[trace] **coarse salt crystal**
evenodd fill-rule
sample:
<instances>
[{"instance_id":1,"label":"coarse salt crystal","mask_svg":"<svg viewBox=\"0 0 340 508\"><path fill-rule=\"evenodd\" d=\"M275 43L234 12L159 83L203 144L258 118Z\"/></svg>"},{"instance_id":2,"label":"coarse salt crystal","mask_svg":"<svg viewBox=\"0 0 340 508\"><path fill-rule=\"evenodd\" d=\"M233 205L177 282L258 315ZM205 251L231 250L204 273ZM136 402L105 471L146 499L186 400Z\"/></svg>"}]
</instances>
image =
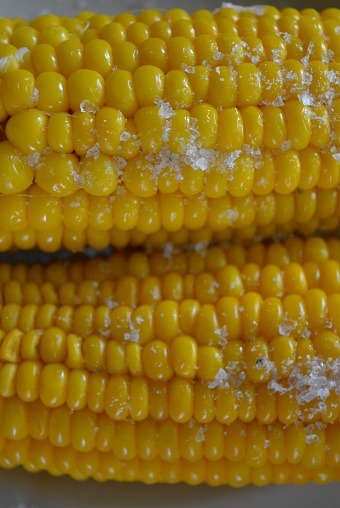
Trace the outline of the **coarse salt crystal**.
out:
<instances>
[{"instance_id":1,"label":"coarse salt crystal","mask_svg":"<svg viewBox=\"0 0 340 508\"><path fill-rule=\"evenodd\" d=\"M96 105L92 104L89 100L85 100L81 102L80 106L80 110L81 112L90 113L96 114L99 110L99 109Z\"/></svg>"}]
</instances>

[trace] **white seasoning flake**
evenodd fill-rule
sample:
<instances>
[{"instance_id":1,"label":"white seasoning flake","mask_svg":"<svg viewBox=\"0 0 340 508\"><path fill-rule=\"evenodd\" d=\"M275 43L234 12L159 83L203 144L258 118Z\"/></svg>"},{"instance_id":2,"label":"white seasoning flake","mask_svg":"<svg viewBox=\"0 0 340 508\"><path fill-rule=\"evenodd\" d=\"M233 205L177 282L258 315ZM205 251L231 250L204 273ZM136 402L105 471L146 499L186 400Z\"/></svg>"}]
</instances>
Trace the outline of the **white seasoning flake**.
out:
<instances>
[{"instance_id":1,"label":"white seasoning flake","mask_svg":"<svg viewBox=\"0 0 340 508\"><path fill-rule=\"evenodd\" d=\"M36 152L31 155L28 155L27 158L27 164L31 167L36 167L37 169L39 168L40 154L39 152Z\"/></svg>"},{"instance_id":2,"label":"white seasoning flake","mask_svg":"<svg viewBox=\"0 0 340 508\"><path fill-rule=\"evenodd\" d=\"M159 116L163 117L161 118L169 119L173 116L175 115L175 111L172 108L169 102L164 101L160 99L157 99L156 104L156 105L159 109Z\"/></svg>"},{"instance_id":3,"label":"white seasoning flake","mask_svg":"<svg viewBox=\"0 0 340 508\"><path fill-rule=\"evenodd\" d=\"M216 61L219 61L223 59L223 54L220 52L218 52L213 55L213 59ZM217 69L216 67L216 70L218 73Z\"/></svg>"},{"instance_id":4,"label":"white seasoning flake","mask_svg":"<svg viewBox=\"0 0 340 508\"><path fill-rule=\"evenodd\" d=\"M307 444L310 444L315 443L319 441L319 437L315 434L309 434L311 435L306 435L306 437L305 439Z\"/></svg>"},{"instance_id":5,"label":"white seasoning flake","mask_svg":"<svg viewBox=\"0 0 340 508\"><path fill-rule=\"evenodd\" d=\"M204 442L205 440L205 432L203 427L200 427L197 432L196 437L195 435L195 440L197 443Z\"/></svg>"},{"instance_id":6,"label":"white seasoning flake","mask_svg":"<svg viewBox=\"0 0 340 508\"><path fill-rule=\"evenodd\" d=\"M291 149L291 141L289 140L285 141L281 144L281 149L282 151L286 151L290 149Z\"/></svg>"},{"instance_id":7,"label":"white seasoning flake","mask_svg":"<svg viewBox=\"0 0 340 508\"><path fill-rule=\"evenodd\" d=\"M100 146L98 142L97 142L92 148L88 150L86 154L86 158L92 157L96 160L99 158L100 154Z\"/></svg>"},{"instance_id":8,"label":"white seasoning flake","mask_svg":"<svg viewBox=\"0 0 340 508\"><path fill-rule=\"evenodd\" d=\"M333 157L336 161L340 162L340 153L335 153L334 152Z\"/></svg>"},{"instance_id":9,"label":"white seasoning flake","mask_svg":"<svg viewBox=\"0 0 340 508\"><path fill-rule=\"evenodd\" d=\"M216 375L215 380L207 383L208 388L213 389L218 387L222 388L226 388L229 386L228 379L228 375L224 369L220 368Z\"/></svg>"},{"instance_id":10,"label":"white seasoning flake","mask_svg":"<svg viewBox=\"0 0 340 508\"><path fill-rule=\"evenodd\" d=\"M305 106L313 106L315 102L315 98L311 93L306 90L299 94L298 93L298 98L301 103Z\"/></svg>"},{"instance_id":11,"label":"white seasoning flake","mask_svg":"<svg viewBox=\"0 0 340 508\"><path fill-rule=\"evenodd\" d=\"M129 132L125 131L124 130L120 136L120 141L124 142L128 141L131 137L131 134Z\"/></svg>"},{"instance_id":12,"label":"white seasoning flake","mask_svg":"<svg viewBox=\"0 0 340 508\"><path fill-rule=\"evenodd\" d=\"M26 53L30 53L30 50L26 47L21 47L16 51L15 56L20 63L23 63L24 59L24 56Z\"/></svg>"},{"instance_id":13,"label":"white seasoning flake","mask_svg":"<svg viewBox=\"0 0 340 508\"><path fill-rule=\"evenodd\" d=\"M85 100L81 102L80 106L80 110L81 112L90 113L96 114L99 110L99 109L96 105L92 104L89 100Z\"/></svg>"},{"instance_id":14,"label":"white seasoning flake","mask_svg":"<svg viewBox=\"0 0 340 508\"><path fill-rule=\"evenodd\" d=\"M9 66L10 60L11 59L7 56L0 58L0 71L1 73L5 73Z\"/></svg>"},{"instance_id":15,"label":"white seasoning flake","mask_svg":"<svg viewBox=\"0 0 340 508\"><path fill-rule=\"evenodd\" d=\"M188 74L194 74L195 72L195 67L193 66L187 66L182 70Z\"/></svg>"},{"instance_id":16,"label":"white seasoning flake","mask_svg":"<svg viewBox=\"0 0 340 508\"><path fill-rule=\"evenodd\" d=\"M29 102L29 107L33 107L36 106L39 100L39 90L36 88L35 87L30 97Z\"/></svg>"}]
</instances>

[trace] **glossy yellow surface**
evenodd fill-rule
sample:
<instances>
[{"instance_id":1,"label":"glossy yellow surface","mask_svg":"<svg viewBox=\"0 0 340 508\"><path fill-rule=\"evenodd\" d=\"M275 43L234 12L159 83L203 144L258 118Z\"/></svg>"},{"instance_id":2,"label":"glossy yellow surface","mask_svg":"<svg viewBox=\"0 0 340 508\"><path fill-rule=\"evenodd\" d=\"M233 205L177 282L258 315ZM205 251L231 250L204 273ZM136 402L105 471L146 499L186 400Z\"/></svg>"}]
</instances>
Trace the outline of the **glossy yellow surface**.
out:
<instances>
[{"instance_id":1,"label":"glossy yellow surface","mask_svg":"<svg viewBox=\"0 0 340 508\"><path fill-rule=\"evenodd\" d=\"M199 11L190 17L180 9L173 9L164 15L155 10L145 10L137 16L126 12L114 18L86 12L73 19L44 16L29 23L4 21L4 39L0 44L0 55L4 63L1 73L0 117L3 121L4 137L17 151L18 158L7 157L8 184L2 185L1 193L34 195L34 182L58 201L63 216L58 224L47 218L39 235L23 226L14 235L5 226L0 236L0 249L37 245L50 251L63 246L74 251L81 250L87 245L100 249L112 245L120 248L127 245L176 243L239 240L296 232L308 235L318 230L327 232L338 228L339 214L338 196L340 131L339 115L340 73L336 32L338 16L336 9L319 18L313 9L300 14L288 9L261 16L222 9L214 14ZM69 218L71 202L64 203L64 198L78 189L98 198L111 196L102 221L87 200L81 208L85 216L79 219L80 229ZM47 170L56 181L46 184L46 169L41 160L48 159L54 167ZM28 165L30 177L18 176L17 163Z\"/></svg>"},{"instance_id":2,"label":"glossy yellow surface","mask_svg":"<svg viewBox=\"0 0 340 508\"><path fill-rule=\"evenodd\" d=\"M41 265L0 263L0 466L9 468L22 464L29 472L44 469L55 475L68 474L77 479L105 479L221 484L234 486L339 481L339 439L340 397L337 387L340 352L340 243L336 238L291 238L293 231L307 235L337 229L339 220L340 80L339 10L324 11L265 8L263 15L222 8L214 14L202 9L190 16L182 9L154 10L111 16L84 12L74 19L47 14L30 21L0 19L0 116L1 122L0 249L81 250L88 244L95 249L147 246L149 251L117 252L106 258L78 259ZM272 238L275 232L289 239L282 243L250 243L252 237ZM199 244L199 248L182 250L176 245ZM212 241L229 247L207 246Z\"/></svg>"}]
</instances>

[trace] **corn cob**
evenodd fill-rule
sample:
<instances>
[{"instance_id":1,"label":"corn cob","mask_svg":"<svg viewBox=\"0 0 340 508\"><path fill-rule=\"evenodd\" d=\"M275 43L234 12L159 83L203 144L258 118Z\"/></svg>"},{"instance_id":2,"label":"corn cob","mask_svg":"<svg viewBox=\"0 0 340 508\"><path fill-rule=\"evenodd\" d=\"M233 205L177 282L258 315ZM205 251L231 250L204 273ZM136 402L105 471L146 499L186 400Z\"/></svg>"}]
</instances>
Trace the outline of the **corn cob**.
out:
<instances>
[{"instance_id":1,"label":"corn cob","mask_svg":"<svg viewBox=\"0 0 340 508\"><path fill-rule=\"evenodd\" d=\"M151 253L135 252L128 256L118 253L109 258L79 259L47 265L0 265L1 300L0 333L0 466L9 468L22 465L29 471L47 470L55 475L69 474L78 480L83 478L176 482L242 485L292 482L302 484L312 480L321 483L340 479L340 319L340 240L311 238L305 241L290 238L283 244L240 246L170 253Z\"/></svg>"},{"instance_id":2,"label":"corn cob","mask_svg":"<svg viewBox=\"0 0 340 508\"><path fill-rule=\"evenodd\" d=\"M53 252L63 246L76 252L89 245L97 249L130 245L177 243L271 236L275 233L330 231L337 228L340 215L338 193L340 154L340 9L327 9L320 14L313 9L301 10L266 7L251 12L225 8L214 14L199 10L191 16L181 9L173 9L163 14L155 10L145 10L137 16L125 12L113 17L83 13L72 19L49 14L27 22L21 19L2 19L0 43L0 119L2 126L0 187L2 208L0 219L0 250L38 248Z\"/></svg>"}]
</instances>

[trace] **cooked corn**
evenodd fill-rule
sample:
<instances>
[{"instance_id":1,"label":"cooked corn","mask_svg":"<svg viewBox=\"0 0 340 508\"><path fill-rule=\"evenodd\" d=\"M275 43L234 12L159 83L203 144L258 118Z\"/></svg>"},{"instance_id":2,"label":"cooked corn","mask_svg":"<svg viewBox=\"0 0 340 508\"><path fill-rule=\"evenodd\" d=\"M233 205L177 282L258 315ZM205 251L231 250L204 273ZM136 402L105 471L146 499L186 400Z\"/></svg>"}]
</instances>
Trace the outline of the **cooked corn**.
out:
<instances>
[{"instance_id":1,"label":"cooked corn","mask_svg":"<svg viewBox=\"0 0 340 508\"><path fill-rule=\"evenodd\" d=\"M46 469L55 475L69 474L78 479L85 478L176 482L242 485L248 484L326 482L340 478L340 394L339 389L340 355L340 240L311 238L305 241L294 239L268 246L256 244L247 248L235 245L225 250L219 247L173 252L168 246L165 252L121 254L90 260L83 258L43 265L0 264L0 465L7 468L22 465L31 472Z\"/></svg>"},{"instance_id":2,"label":"cooked corn","mask_svg":"<svg viewBox=\"0 0 340 508\"><path fill-rule=\"evenodd\" d=\"M194 242L259 236L268 237L276 233L331 231L338 227L340 212L338 194L340 155L340 16L338 9L326 9L320 15L313 9L300 11L267 7L250 12L224 8L213 14L208 11L198 11L191 16L181 9L172 9L164 14L156 10L146 10L137 15L125 13L113 17L84 12L73 18L44 15L29 22L19 19L1 19L2 35L0 41L0 120L2 124L0 192L2 201L0 223L0 250L39 248L46 251L55 251L62 247L78 252L88 245L98 249L113 246Z\"/></svg>"}]
</instances>

